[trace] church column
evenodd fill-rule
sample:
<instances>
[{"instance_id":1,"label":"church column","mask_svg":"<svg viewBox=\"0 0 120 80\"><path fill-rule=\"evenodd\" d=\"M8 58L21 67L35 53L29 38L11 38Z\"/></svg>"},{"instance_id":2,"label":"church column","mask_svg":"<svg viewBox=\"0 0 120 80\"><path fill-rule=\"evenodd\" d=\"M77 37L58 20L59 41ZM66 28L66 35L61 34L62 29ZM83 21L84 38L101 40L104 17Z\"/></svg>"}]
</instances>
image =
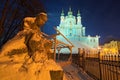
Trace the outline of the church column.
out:
<instances>
[{"instance_id":1,"label":"church column","mask_svg":"<svg viewBox=\"0 0 120 80\"><path fill-rule=\"evenodd\" d=\"M82 30L82 35L85 36L85 27L83 27Z\"/></svg>"}]
</instances>

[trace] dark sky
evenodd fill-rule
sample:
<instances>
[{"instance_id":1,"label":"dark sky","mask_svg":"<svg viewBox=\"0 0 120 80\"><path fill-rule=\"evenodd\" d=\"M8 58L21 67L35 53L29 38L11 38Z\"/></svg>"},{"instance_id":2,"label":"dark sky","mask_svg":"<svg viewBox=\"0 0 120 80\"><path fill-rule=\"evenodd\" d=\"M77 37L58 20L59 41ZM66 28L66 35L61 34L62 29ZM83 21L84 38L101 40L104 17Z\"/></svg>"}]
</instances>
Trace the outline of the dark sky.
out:
<instances>
[{"instance_id":1,"label":"dark sky","mask_svg":"<svg viewBox=\"0 0 120 80\"><path fill-rule=\"evenodd\" d=\"M103 43L106 39L111 38L120 38L120 20L120 0L40 0L44 6L47 12L48 16L48 20L44 27L44 32L48 34L54 34L55 32L53 28L54 26L58 26L59 25L61 10L64 9L66 15L70 6L71 6L73 12L73 16L74 14L76 17L77 10L80 10L81 15L82 19L82 23L85 28L86 26L86 35L89 35L94 36L99 35L100 37L100 43Z\"/></svg>"}]
</instances>

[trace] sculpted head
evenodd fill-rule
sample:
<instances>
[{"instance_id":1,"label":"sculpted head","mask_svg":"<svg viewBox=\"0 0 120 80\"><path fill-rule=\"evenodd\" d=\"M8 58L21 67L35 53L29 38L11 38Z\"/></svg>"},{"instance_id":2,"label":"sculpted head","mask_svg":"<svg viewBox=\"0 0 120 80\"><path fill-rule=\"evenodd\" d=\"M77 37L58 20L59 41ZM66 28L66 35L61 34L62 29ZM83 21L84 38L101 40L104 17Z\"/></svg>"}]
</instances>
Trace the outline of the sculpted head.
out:
<instances>
[{"instance_id":1,"label":"sculpted head","mask_svg":"<svg viewBox=\"0 0 120 80\"><path fill-rule=\"evenodd\" d=\"M35 21L36 25L40 27L44 25L47 20L47 14L43 12L39 13L36 17Z\"/></svg>"}]
</instances>

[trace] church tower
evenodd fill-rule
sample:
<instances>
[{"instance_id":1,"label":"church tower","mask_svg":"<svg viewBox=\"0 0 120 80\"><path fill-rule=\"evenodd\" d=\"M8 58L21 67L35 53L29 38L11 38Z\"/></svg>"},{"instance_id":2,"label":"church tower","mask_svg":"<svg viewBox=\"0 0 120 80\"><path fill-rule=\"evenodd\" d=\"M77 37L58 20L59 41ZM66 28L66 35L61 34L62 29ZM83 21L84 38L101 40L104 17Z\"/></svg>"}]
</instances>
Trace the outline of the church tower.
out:
<instances>
[{"instance_id":1,"label":"church tower","mask_svg":"<svg viewBox=\"0 0 120 80\"><path fill-rule=\"evenodd\" d=\"M64 10L62 8L62 11L60 19L60 21L61 19L60 24L63 24L65 16L64 18Z\"/></svg>"},{"instance_id":2,"label":"church tower","mask_svg":"<svg viewBox=\"0 0 120 80\"><path fill-rule=\"evenodd\" d=\"M78 26L82 26L81 20L80 11L78 9L77 18L77 24ZM85 36L85 27L81 27L80 31L81 29L81 35L79 36Z\"/></svg>"},{"instance_id":3,"label":"church tower","mask_svg":"<svg viewBox=\"0 0 120 80\"><path fill-rule=\"evenodd\" d=\"M78 9L77 18L77 25L83 25L81 23L81 19L80 12Z\"/></svg>"}]
</instances>

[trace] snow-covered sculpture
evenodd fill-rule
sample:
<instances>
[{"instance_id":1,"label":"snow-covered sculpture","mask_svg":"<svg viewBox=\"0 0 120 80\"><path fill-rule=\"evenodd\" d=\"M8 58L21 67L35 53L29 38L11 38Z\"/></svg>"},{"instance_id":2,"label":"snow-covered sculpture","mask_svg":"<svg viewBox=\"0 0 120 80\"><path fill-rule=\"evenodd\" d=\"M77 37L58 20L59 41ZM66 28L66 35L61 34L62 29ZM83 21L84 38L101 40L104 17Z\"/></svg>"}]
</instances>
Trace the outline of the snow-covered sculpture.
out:
<instances>
[{"instance_id":1,"label":"snow-covered sculpture","mask_svg":"<svg viewBox=\"0 0 120 80\"><path fill-rule=\"evenodd\" d=\"M44 55L44 59L48 58L47 57L47 54L44 54L47 53L46 51L50 50L50 49L52 46L52 42L49 40L48 40L42 36L40 29L40 28L47 20L47 14L43 13L38 14L36 17L28 17L24 18L24 21L23 30L19 32L18 33L15 37L7 42L3 47L1 53L1 55L6 55L13 56L14 54L18 54L16 55L21 54L27 52L30 58L31 56L33 60L36 60L37 58L35 59L39 53L43 53L42 56ZM46 47L47 44L47 49Z\"/></svg>"},{"instance_id":2,"label":"snow-covered sculpture","mask_svg":"<svg viewBox=\"0 0 120 80\"><path fill-rule=\"evenodd\" d=\"M54 72L58 71L57 72L56 74L60 76L57 76L56 80L62 80L63 78L63 72L60 66L57 65L53 59L53 54L51 49L52 47L52 41L45 38L42 34L40 30L40 26L41 28L45 23L47 20L47 14L45 13L41 13L34 17L28 17L24 18L24 21L23 30L19 31L16 36L10 40L4 45L3 46L0 52L0 63L4 63L2 64L0 64L0 74L1 80L5 80L9 79L14 80L52 80L53 76L55 79ZM10 64L7 64L8 63ZM3 75L5 76L2 76ZM22 79L19 79L20 78Z\"/></svg>"}]
</instances>

